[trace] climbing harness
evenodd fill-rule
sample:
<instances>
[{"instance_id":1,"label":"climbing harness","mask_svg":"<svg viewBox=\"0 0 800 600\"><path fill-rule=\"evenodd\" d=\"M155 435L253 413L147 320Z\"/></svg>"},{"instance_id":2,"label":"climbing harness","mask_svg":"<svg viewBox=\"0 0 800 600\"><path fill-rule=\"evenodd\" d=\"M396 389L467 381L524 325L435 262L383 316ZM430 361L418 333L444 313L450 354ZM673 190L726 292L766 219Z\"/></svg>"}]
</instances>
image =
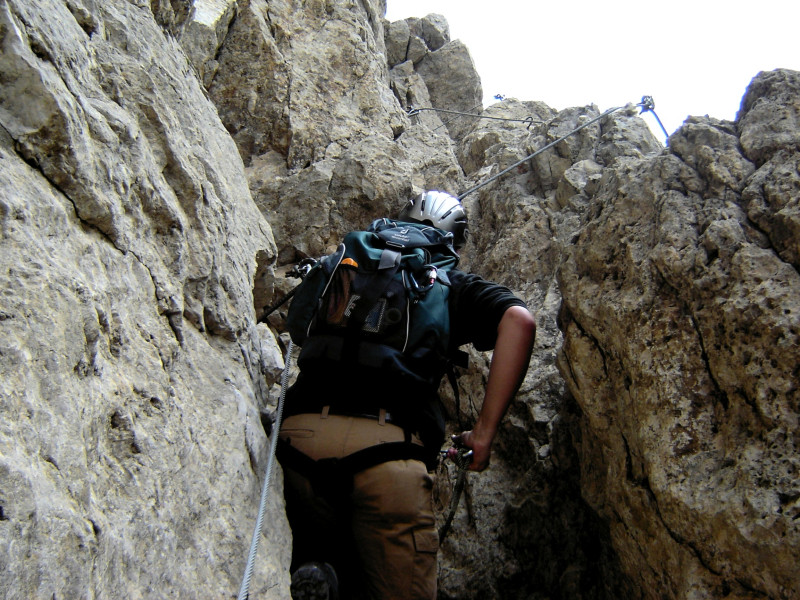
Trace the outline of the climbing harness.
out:
<instances>
[{"instance_id":1,"label":"climbing harness","mask_svg":"<svg viewBox=\"0 0 800 600\"><path fill-rule=\"evenodd\" d=\"M408 116L415 116L424 111L432 111L441 113L458 115L463 116L468 116L480 119L494 120L527 123L527 130L534 124L542 124L546 121L538 120L534 120L533 117L529 116L523 119L498 117L486 115L436 108L432 107L420 108L409 107L407 111Z\"/></svg>"},{"instance_id":2,"label":"climbing harness","mask_svg":"<svg viewBox=\"0 0 800 600\"><path fill-rule=\"evenodd\" d=\"M294 348L290 339L288 346L285 364L281 379L281 390L270 442L270 451L264 480L256 525L254 529L245 571L237 600L249 600L249 589L262 530L267 498L273 472L278 436L280 429L291 364L292 355Z\"/></svg>"},{"instance_id":3,"label":"climbing harness","mask_svg":"<svg viewBox=\"0 0 800 600\"><path fill-rule=\"evenodd\" d=\"M466 482L466 477L468 468L472 461L473 451L463 446L457 436L452 436L453 445L457 447L457 453L453 460L457 467L458 471L458 475L451 498L448 514L445 521L439 530L439 543L442 544L448 533ZM442 455L447 456L447 451L443 451Z\"/></svg>"}]
</instances>

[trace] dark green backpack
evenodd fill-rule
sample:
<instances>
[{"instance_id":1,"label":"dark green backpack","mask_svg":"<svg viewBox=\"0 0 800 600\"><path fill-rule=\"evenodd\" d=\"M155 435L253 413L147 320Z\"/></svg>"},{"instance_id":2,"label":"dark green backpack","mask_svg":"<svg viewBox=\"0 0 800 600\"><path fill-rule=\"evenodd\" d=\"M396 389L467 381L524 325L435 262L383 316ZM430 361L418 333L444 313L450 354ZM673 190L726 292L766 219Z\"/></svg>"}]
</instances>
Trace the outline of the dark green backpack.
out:
<instances>
[{"instance_id":1,"label":"dark green backpack","mask_svg":"<svg viewBox=\"0 0 800 600\"><path fill-rule=\"evenodd\" d=\"M303 347L297 363L302 367L319 360L332 361L398 371L419 381L436 386L445 370L450 330L448 304L450 282L447 273L458 265L458 256L452 245L452 234L427 225L382 219L372 223L367 230L348 233L336 252L323 258L306 276L296 291L289 310L287 324L293 342Z\"/></svg>"}]
</instances>

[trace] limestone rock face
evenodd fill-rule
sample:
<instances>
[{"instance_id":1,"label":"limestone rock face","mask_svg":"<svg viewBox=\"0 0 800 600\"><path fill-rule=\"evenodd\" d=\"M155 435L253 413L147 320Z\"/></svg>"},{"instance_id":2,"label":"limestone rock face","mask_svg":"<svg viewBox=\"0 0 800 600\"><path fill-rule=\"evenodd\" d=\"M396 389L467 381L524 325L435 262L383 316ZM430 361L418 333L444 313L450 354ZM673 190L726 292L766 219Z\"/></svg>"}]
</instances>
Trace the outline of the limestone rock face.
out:
<instances>
[{"instance_id":1,"label":"limestone rock face","mask_svg":"<svg viewBox=\"0 0 800 600\"><path fill-rule=\"evenodd\" d=\"M467 48L461 41L455 40L424 56L415 67L427 86L432 106L446 110L473 113L478 113L482 107L482 87ZM445 126L452 138L459 139L471 129L474 123L468 118L458 118L446 121Z\"/></svg>"},{"instance_id":2,"label":"limestone rock face","mask_svg":"<svg viewBox=\"0 0 800 600\"><path fill-rule=\"evenodd\" d=\"M736 123L693 117L670 139L671 151L639 161L627 161L606 172L589 209L595 214L567 249L559 280L564 300L562 316L565 337L558 365L583 414L580 446L582 495L607 523L624 571L643 597L710 598L793 598L800 593L795 571L800 545L800 456L797 445L800 288L796 259L797 143L796 113L800 87L797 73L783 71L759 75L748 90Z\"/></svg>"},{"instance_id":3,"label":"limestone rock face","mask_svg":"<svg viewBox=\"0 0 800 600\"><path fill-rule=\"evenodd\" d=\"M516 289L537 312L537 342L530 371L501 431L491 468L468 483L467 501L442 552L440 595L449 598L515 597L656 598L791 598L798 594L794 565L797 561L798 455L794 432L798 420L796 223L797 151L793 114L800 93L796 73L780 71L757 76L748 90L737 123L691 117L662 150L630 108L617 113L565 140L467 198L472 234L464 265ZM592 106L554 112L534 103L507 100L490 111L535 122L528 130L504 122L478 126L464 138L457 153L472 183L482 182L598 114ZM462 377L462 395L479 399L487 367L477 356L473 374ZM447 507L453 472L440 477L440 506ZM461 418L470 423L476 414L471 406Z\"/></svg>"},{"instance_id":4,"label":"limestone rock face","mask_svg":"<svg viewBox=\"0 0 800 600\"><path fill-rule=\"evenodd\" d=\"M261 0L239 3L239 15L219 52L219 68L209 87L209 94L219 108L222 120L234 136L245 161L273 150L284 155L289 170L301 169L347 148L355 140L373 134L381 134L391 138L402 131L404 124L403 114L393 101L387 85L381 16L373 3L351 1L306 3L288 0L268 3Z\"/></svg>"},{"instance_id":5,"label":"limestone rock face","mask_svg":"<svg viewBox=\"0 0 800 600\"><path fill-rule=\"evenodd\" d=\"M0 209L3 298L0 308L1 413L0 442L0 587L7 598L98 597L227 597L240 586L268 455L262 415L273 410L283 358L275 333L256 323L257 311L275 298L273 267L279 256L318 255L343 231L394 211L401 200L427 187L457 188L463 179L448 136L409 119L391 91L383 39L384 2L103 2L4 2L0 8ZM278 472L269 501L261 553L250 587L254 597L287 598L290 543ZM433 29L425 29L430 44L444 43ZM277 227L277 246L265 214Z\"/></svg>"},{"instance_id":6,"label":"limestone rock face","mask_svg":"<svg viewBox=\"0 0 800 600\"><path fill-rule=\"evenodd\" d=\"M385 29L385 42L387 53L386 55L388 66L392 68L406 61L418 62L430 52L436 51L450 41L449 25L442 15L430 14L421 19L412 18L390 23Z\"/></svg>"},{"instance_id":7,"label":"limestone rock face","mask_svg":"<svg viewBox=\"0 0 800 600\"><path fill-rule=\"evenodd\" d=\"M273 337L256 327L252 289L257 265L269 266L277 254L270 228L251 199L238 152L180 47L159 25L148 7L128 2L9 2L0 4L0 281L0 565L0 589L5 598L227 597L238 590L254 523L266 457L266 438L260 421L276 371L265 348L277 347ZM253 579L253 591L288 599L288 551L274 541L289 537L279 493L271 498L266 543L276 549L260 562Z\"/></svg>"},{"instance_id":8,"label":"limestone rock face","mask_svg":"<svg viewBox=\"0 0 800 600\"><path fill-rule=\"evenodd\" d=\"M482 90L480 80L467 47L459 40L451 40L447 21L442 15L431 14L421 19L412 18L392 23L386 28L385 39L388 64L391 69L392 87L401 104L406 110L435 108L444 110L480 114L482 107ZM444 130L454 139L460 139L475 125L475 119L443 112L444 119L434 112L422 112L420 118L436 131Z\"/></svg>"},{"instance_id":9,"label":"limestone rock face","mask_svg":"<svg viewBox=\"0 0 800 600\"><path fill-rule=\"evenodd\" d=\"M215 58L218 66L207 87L247 166L251 192L260 209L274 227L281 263L319 254L335 244L354 222L363 227L372 219L394 213L402 201L426 187L457 188L463 176L455 158L446 128L436 133L409 118L391 90L402 84L429 103L430 94L422 78L412 67L404 77L389 77L387 56L397 52L397 44L384 40L413 35L424 42L427 54L434 54L449 38L445 21L432 15L412 27L384 27L382 4L346 1L306 4L254 0L239 4L237 16ZM473 66L450 78L451 85L478 80ZM426 115L430 122L441 125L441 121L433 115Z\"/></svg>"},{"instance_id":10,"label":"limestone rock face","mask_svg":"<svg viewBox=\"0 0 800 600\"><path fill-rule=\"evenodd\" d=\"M179 27L174 27L178 32L178 39L187 56L202 82L208 86L213 79L219 67L217 56L221 45L227 35L230 24L237 12L237 3L233 0L195 0L192 4L185 19L181 22Z\"/></svg>"},{"instance_id":11,"label":"limestone rock face","mask_svg":"<svg viewBox=\"0 0 800 600\"><path fill-rule=\"evenodd\" d=\"M573 439L580 435L581 411L569 395L555 361L563 340L557 319L562 299L557 276L565 249L590 216L590 200L600 185L597 176L636 155L638 161L660 148L634 109L620 110L484 186L489 179L600 114L594 106L557 111L541 103L508 99L487 109L486 114L511 120L480 123L459 144L458 154L477 191L465 197L471 224L470 242L465 249L462 266L513 288L537 314L537 340L528 374L498 436L490 469L468 477L466 508L456 513L451 538L444 543L440 576L441 598L538 598L567 597L604 598L636 596L622 572L605 523L583 500L580 480L581 464ZM470 399L462 409L462 428L475 421L489 368L485 357L472 356L472 370L460 378L462 396ZM444 511L448 505L453 474L448 471L439 478L438 497ZM447 404L452 414L456 405Z\"/></svg>"}]
</instances>

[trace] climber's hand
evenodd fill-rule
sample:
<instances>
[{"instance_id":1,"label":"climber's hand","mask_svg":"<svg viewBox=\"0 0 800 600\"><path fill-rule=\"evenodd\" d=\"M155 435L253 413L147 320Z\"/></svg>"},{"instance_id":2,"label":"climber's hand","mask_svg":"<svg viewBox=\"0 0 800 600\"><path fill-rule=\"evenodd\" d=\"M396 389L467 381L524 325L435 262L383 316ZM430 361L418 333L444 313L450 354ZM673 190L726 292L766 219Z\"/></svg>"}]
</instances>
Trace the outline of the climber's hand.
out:
<instances>
[{"instance_id":1,"label":"climber's hand","mask_svg":"<svg viewBox=\"0 0 800 600\"><path fill-rule=\"evenodd\" d=\"M483 471L489 466L491 441L487 443L482 440L473 430L463 432L459 435L452 436L453 447L447 450L447 457L455 461L460 448L469 448L472 452L472 460L467 469L473 471Z\"/></svg>"}]
</instances>

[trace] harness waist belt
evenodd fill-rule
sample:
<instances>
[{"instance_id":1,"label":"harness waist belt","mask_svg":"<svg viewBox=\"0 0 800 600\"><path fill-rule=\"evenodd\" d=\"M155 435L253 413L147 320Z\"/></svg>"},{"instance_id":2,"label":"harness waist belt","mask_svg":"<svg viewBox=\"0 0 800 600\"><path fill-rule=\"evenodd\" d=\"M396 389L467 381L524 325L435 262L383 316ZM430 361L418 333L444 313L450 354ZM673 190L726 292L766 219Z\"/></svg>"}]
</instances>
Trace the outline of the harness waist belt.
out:
<instances>
[{"instance_id":1,"label":"harness waist belt","mask_svg":"<svg viewBox=\"0 0 800 600\"><path fill-rule=\"evenodd\" d=\"M315 460L296 449L290 443L278 438L276 455L283 466L295 471L308 479L318 495L326 497L330 501L348 494L352 491L354 475L371 467L394 460L419 460L425 464L430 457L423 446L406 442L390 442L368 447L341 458L328 458Z\"/></svg>"}]
</instances>

